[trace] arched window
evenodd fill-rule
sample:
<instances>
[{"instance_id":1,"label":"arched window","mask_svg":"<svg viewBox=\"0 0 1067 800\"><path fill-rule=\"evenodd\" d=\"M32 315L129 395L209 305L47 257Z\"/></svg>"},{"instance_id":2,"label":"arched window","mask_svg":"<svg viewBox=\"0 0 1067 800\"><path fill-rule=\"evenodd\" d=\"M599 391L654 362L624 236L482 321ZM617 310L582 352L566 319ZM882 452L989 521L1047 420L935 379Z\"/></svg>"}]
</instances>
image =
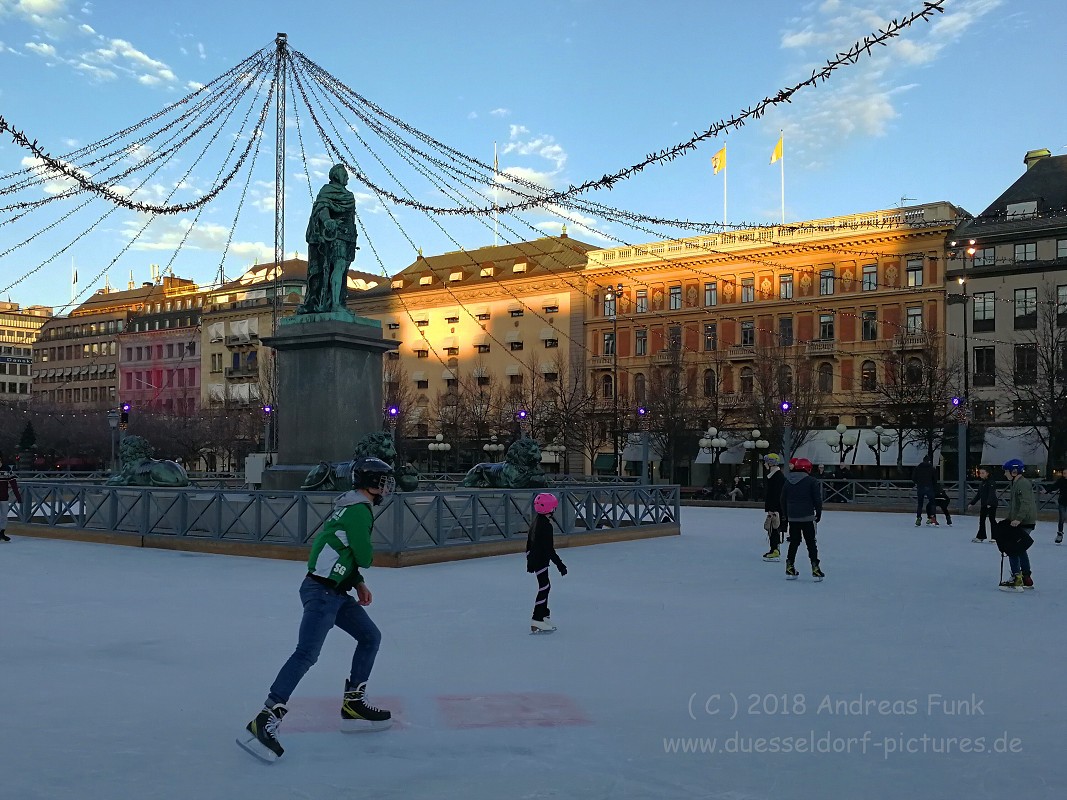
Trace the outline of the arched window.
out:
<instances>
[{"instance_id":1,"label":"arched window","mask_svg":"<svg viewBox=\"0 0 1067 800\"><path fill-rule=\"evenodd\" d=\"M822 362L818 368L818 390L822 393L831 393L833 390L833 370L832 365L828 362Z\"/></svg>"},{"instance_id":2,"label":"arched window","mask_svg":"<svg viewBox=\"0 0 1067 800\"><path fill-rule=\"evenodd\" d=\"M916 385L922 382L924 368L922 360L916 357L912 357L907 362L905 368L905 382L911 385Z\"/></svg>"},{"instance_id":3,"label":"arched window","mask_svg":"<svg viewBox=\"0 0 1067 800\"><path fill-rule=\"evenodd\" d=\"M703 392L705 397L712 397L718 394L718 385L717 376L715 370L709 369L703 373Z\"/></svg>"},{"instance_id":4,"label":"arched window","mask_svg":"<svg viewBox=\"0 0 1067 800\"><path fill-rule=\"evenodd\" d=\"M644 404L646 400L646 380L643 373L637 373L634 377L634 389L635 399L638 404Z\"/></svg>"},{"instance_id":5,"label":"arched window","mask_svg":"<svg viewBox=\"0 0 1067 800\"><path fill-rule=\"evenodd\" d=\"M788 397L792 395L793 391L793 372L791 367L787 365L780 365L778 372L778 390L781 397Z\"/></svg>"},{"instance_id":6,"label":"arched window","mask_svg":"<svg viewBox=\"0 0 1067 800\"><path fill-rule=\"evenodd\" d=\"M877 388L877 375L876 366L873 361L868 360L863 362L861 368L861 389L864 391L875 391Z\"/></svg>"},{"instance_id":7,"label":"arched window","mask_svg":"<svg viewBox=\"0 0 1067 800\"><path fill-rule=\"evenodd\" d=\"M752 368L748 367L743 367L740 373L740 390L742 395L751 395L753 392L754 381Z\"/></svg>"},{"instance_id":8,"label":"arched window","mask_svg":"<svg viewBox=\"0 0 1067 800\"><path fill-rule=\"evenodd\" d=\"M602 384L602 396L605 398L612 398L614 395L614 388L612 375L608 374L603 375L601 380Z\"/></svg>"}]
</instances>

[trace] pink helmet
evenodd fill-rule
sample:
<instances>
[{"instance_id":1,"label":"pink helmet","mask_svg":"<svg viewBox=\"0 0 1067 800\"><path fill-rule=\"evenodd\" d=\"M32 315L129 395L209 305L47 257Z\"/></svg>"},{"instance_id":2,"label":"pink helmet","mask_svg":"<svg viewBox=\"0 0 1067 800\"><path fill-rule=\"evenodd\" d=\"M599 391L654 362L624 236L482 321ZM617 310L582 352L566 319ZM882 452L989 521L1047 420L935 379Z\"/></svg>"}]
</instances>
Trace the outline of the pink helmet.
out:
<instances>
[{"instance_id":1,"label":"pink helmet","mask_svg":"<svg viewBox=\"0 0 1067 800\"><path fill-rule=\"evenodd\" d=\"M533 506L536 513L543 514L550 514L558 507L558 499L553 494L545 493L538 493L533 500Z\"/></svg>"}]
</instances>

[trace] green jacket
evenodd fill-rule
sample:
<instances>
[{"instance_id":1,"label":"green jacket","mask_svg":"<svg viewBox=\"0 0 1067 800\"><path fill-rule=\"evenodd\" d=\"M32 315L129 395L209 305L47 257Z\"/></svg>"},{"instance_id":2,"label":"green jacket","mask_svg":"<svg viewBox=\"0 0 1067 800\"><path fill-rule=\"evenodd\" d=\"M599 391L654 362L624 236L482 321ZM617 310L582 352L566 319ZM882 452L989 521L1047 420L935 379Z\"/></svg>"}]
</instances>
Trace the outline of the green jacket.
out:
<instances>
[{"instance_id":1,"label":"green jacket","mask_svg":"<svg viewBox=\"0 0 1067 800\"><path fill-rule=\"evenodd\" d=\"M372 533L374 520L370 498L362 492L353 490L344 493L335 501L334 510L324 523L323 528L315 537L308 561L308 571L335 584L339 591L346 592L364 580L359 571L360 567L370 567L373 558Z\"/></svg>"},{"instance_id":2,"label":"green jacket","mask_svg":"<svg viewBox=\"0 0 1067 800\"><path fill-rule=\"evenodd\" d=\"M1031 481L1020 475L1011 482L1006 519L1010 521L1018 520L1020 524L1032 526L1036 524L1036 501Z\"/></svg>"}]
</instances>

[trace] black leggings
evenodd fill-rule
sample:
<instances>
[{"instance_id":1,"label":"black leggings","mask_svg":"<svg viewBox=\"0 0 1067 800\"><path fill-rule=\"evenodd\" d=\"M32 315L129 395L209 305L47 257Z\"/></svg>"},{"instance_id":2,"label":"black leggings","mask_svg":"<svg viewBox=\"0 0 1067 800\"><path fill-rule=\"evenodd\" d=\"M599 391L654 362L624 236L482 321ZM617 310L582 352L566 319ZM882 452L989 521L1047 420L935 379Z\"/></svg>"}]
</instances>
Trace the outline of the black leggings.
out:
<instances>
[{"instance_id":1,"label":"black leggings","mask_svg":"<svg viewBox=\"0 0 1067 800\"><path fill-rule=\"evenodd\" d=\"M788 523L784 521L781 522L781 527L773 528L768 532L770 547L771 550L775 550L779 549L781 543L785 537L788 527Z\"/></svg>"},{"instance_id":2,"label":"black leggings","mask_svg":"<svg viewBox=\"0 0 1067 800\"><path fill-rule=\"evenodd\" d=\"M787 563L793 563L803 537L809 557L813 567L819 563L816 539L816 529L814 521L806 521L802 522L789 522L789 546L787 556Z\"/></svg>"},{"instance_id":3,"label":"black leggings","mask_svg":"<svg viewBox=\"0 0 1067 800\"><path fill-rule=\"evenodd\" d=\"M986 522L989 521L990 525L990 529L992 532L992 527L996 522L995 515L996 507L988 506L981 506L980 511L980 524L978 533L976 538L982 540L986 539Z\"/></svg>"},{"instance_id":4,"label":"black leggings","mask_svg":"<svg viewBox=\"0 0 1067 800\"><path fill-rule=\"evenodd\" d=\"M548 605L548 598L551 587L551 583L549 577L549 567L547 566L535 572L538 583L538 590L533 611L533 620L538 621L542 621L550 617L550 613Z\"/></svg>"}]
</instances>

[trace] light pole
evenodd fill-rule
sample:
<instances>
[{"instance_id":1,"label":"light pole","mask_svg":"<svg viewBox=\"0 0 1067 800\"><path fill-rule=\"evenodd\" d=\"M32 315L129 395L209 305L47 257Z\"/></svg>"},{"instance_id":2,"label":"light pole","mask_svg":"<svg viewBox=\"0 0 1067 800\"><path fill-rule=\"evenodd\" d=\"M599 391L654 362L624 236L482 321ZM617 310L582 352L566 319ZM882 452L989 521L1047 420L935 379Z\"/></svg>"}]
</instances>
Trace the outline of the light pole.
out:
<instances>
[{"instance_id":1,"label":"light pole","mask_svg":"<svg viewBox=\"0 0 1067 800\"><path fill-rule=\"evenodd\" d=\"M793 430L792 426L793 418L793 404L788 400L782 400L779 405L779 409L783 416L783 449L782 456L785 463L788 463L792 454L792 438Z\"/></svg>"},{"instance_id":2,"label":"light pole","mask_svg":"<svg viewBox=\"0 0 1067 800\"><path fill-rule=\"evenodd\" d=\"M752 453L753 457L751 462L750 497L755 497L755 491L757 472L757 464L761 457L758 452L769 448L770 444L767 440L760 438L762 434L758 429L753 429L750 433L750 438L744 442L744 448Z\"/></svg>"},{"instance_id":3,"label":"light pole","mask_svg":"<svg viewBox=\"0 0 1067 800\"><path fill-rule=\"evenodd\" d=\"M882 477L880 460L882 453L887 452L892 445L896 435L887 432L883 426L879 425L867 434L865 441L866 445L873 451L876 459L876 466L880 478Z\"/></svg>"},{"instance_id":4,"label":"light pole","mask_svg":"<svg viewBox=\"0 0 1067 800\"><path fill-rule=\"evenodd\" d=\"M264 417L264 435L263 439L264 447L264 453L268 454L272 452L271 443L271 425L274 408L270 405L264 405L262 409Z\"/></svg>"},{"instance_id":5,"label":"light pole","mask_svg":"<svg viewBox=\"0 0 1067 800\"><path fill-rule=\"evenodd\" d=\"M617 477L621 474L620 465L619 440L618 375L618 310L619 298L623 290L623 286L620 281L616 286L608 288L608 298L611 303L611 314L613 330L612 345L612 362L613 380L612 389L613 411L613 452L615 473Z\"/></svg>"},{"instance_id":6,"label":"light pole","mask_svg":"<svg viewBox=\"0 0 1067 800\"><path fill-rule=\"evenodd\" d=\"M837 425L834 431L828 432L826 436L827 443L832 451L840 454L839 464L839 468L843 467L845 462L846 457L855 447L858 441L859 435L857 431L849 431L846 425L842 424Z\"/></svg>"},{"instance_id":7,"label":"light pole","mask_svg":"<svg viewBox=\"0 0 1067 800\"><path fill-rule=\"evenodd\" d=\"M530 424L529 412L521 408L516 412L515 417L519 427L519 434L520 438L529 438Z\"/></svg>"},{"instance_id":8,"label":"light pole","mask_svg":"<svg viewBox=\"0 0 1067 800\"><path fill-rule=\"evenodd\" d=\"M713 486L717 478L717 471L719 459L723 451L727 448L728 444L724 438L719 437L719 431L714 427L709 427L702 438L697 442L703 452L713 454L712 468L710 478L710 482Z\"/></svg>"},{"instance_id":9,"label":"light pole","mask_svg":"<svg viewBox=\"0 0 1067 800\"><path fill-rule=\"evenodd\" d=\"M117 410L113 409L107 412L107 420L110 431L110 442L111 448L110 469L112 473L117 472L117 467L115 462L116 450L116 441L120 415Z\"/></svg>"},{"instance_id":10,"label":"light pole","mask_svg":"<svg viewBox=\"0 0 1067 800\"><path fill-rule=\"evenodd\" d=\"M500 454L505 450L505 446L501 443L498 443L498 437L495 435L491 435L489 443L484 444L482 449L487 455L490 461L496 461ZM549 448L543 448L547 450Z\"/></svg>"},{"instance_id":11,"label":"light pole","mask_svg":"<svg viewBox=\"0 0 1067 800\"><path fill-rule=\"evenodd\" d=\"M966 480L969 463L969 430L968 426L969 406L969 347L968 302L970 298L967 290L966 279L963 275L957 279L962 293L949 296L948 301L953 304L961 305L963 310L963 398L954 398L953 403L958 416L957 444L959 513L966 513ZM972 257L972 268L975 251L975 240L971 239L965 252ZM962 262L966 270L966 259Z\"/></svg>"},{"instance_id":12,"label":"light pole","mask_svg":"<svg viewBox=\"0 0 1067 800\"><path fill-rule=\"evenodd\" d=\"M451 444L444 441L444 434L439 433L435 436L435 440L429 443L428 448L431 452L430 459L432 472L434 463L433 454L437 452L441 453L440 462L437 466L441 467L441 472L445 471L443 467L446 457L444 454L451 450Z\"/></svg>"},{"instance_id":13,"label":"light pole","mask_svg":"<svg viewBox=\"0 0 1067 800\"><path fill-rule=\"evenodd\" d=\"M637 416L642 438L642 484L651 485L652 481L649 469L650 465L649 428L648 408L641 406L637 408Z\"/></svg>"}]
</instances>

